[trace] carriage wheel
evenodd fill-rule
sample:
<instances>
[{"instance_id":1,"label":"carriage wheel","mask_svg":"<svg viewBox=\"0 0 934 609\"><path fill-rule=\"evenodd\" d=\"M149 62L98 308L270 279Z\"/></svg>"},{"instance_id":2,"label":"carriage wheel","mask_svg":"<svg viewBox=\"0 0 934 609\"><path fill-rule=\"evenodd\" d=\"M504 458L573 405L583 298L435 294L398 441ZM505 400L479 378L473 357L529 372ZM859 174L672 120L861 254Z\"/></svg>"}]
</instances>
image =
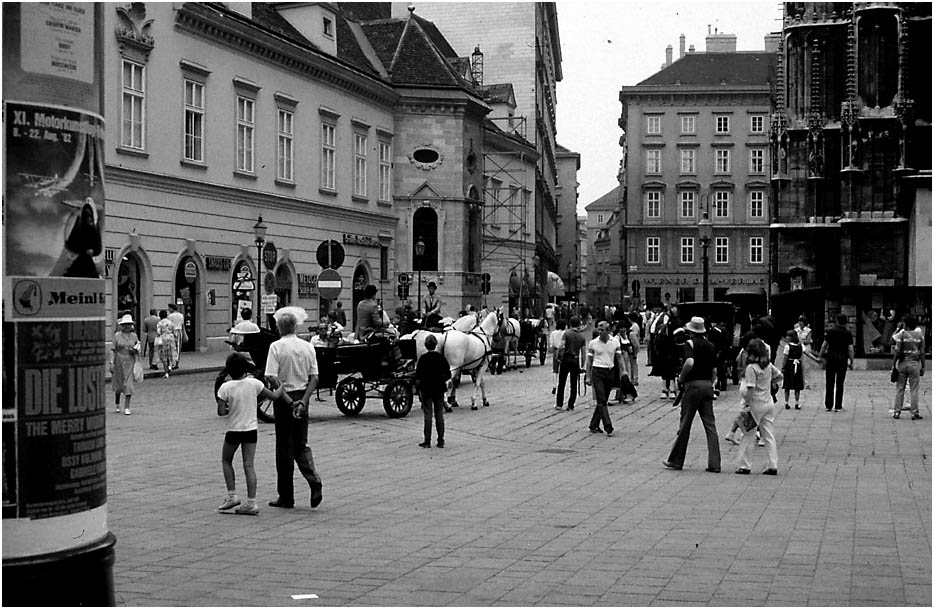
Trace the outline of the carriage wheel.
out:
<instances>
[{"instance_id":1,"label":"carriage wheel","mask_svg":"<svg viewBox=\"0 0 934 609\"><path fill-rule=\"evenodd\" d=\"M401 418L406 416L411 410L413 402L413 391L412 386L408 380L404 379L393 379L387 384L383 393L383 403L385 411L390 418Z\"/></svg>"},{"instance_id":2,"label":"carriage wheel","mask_svg":"<svg viewBox=\"0 0 934 609\"><path fill-rule=\"evenodd\" d=\"M257 404L257 416L258 420L267 423L274 423L274 419L273 400L259 398Z\"/></svg>"},{"instance_id":3,"label":"carriage wheel","mask_svg":"<svg viewBox=\"0 0 934 609\"><path fill-rule=\"evenodd\" d=\"M366 393L364 384L361 379L354 377L349 377L342 380L337 386L335 392L338 409L346 416L356 416L362 411L366 398Z\"/></svg>"}]
</instances>

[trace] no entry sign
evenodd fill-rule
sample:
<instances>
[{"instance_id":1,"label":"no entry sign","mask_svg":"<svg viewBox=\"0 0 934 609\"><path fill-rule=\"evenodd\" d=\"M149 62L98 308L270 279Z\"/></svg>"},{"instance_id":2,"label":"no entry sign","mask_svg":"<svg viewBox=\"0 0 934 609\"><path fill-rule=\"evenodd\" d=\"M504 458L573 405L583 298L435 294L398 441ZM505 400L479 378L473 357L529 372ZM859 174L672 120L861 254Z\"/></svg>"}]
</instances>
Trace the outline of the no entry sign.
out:
<instances>
[{"instance_id":1,"label":"no entry sign","mask_svg":"<svg viewBox=\"0 0 934 609\"><path fill-rule=\"evenodd\" d=\"M342 287L342 279L339 273L332 269L324 269L318 276L318 290L320 297L331 300L339 297Z\"/></svg>"}]
</instances>

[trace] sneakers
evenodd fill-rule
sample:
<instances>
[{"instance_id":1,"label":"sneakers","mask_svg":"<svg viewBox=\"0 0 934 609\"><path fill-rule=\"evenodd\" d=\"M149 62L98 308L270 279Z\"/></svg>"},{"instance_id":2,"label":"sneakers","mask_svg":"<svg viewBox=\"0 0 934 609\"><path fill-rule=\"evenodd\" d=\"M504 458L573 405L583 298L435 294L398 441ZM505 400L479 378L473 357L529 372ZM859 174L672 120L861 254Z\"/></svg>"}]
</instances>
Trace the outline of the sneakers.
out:
<instances>
[{"instance_id":1,"label":"sneakers","mask_svg":"<svg viewBox=\"0 0 934 609\"><path fill-rule=\"evenodd\" d=\"M896 410L895 412L894 410L893 417L895 419L900 419L900 411Z\"/></svg>"},{"instance_id":2,"label":"sneakers","mask_svg":"<svg viewBox=\"0 0 934 609\"><path fill-rule=\"evenodd\" d=\"M242 503L236 496L228 496L224 502L217 508L217 511L224 511L229 510L238 506Z\"/></svg>"},{"instance_id":3,"label":"sneakers","mask_svg":"<svg viewBox=\"0 0 934 609\"><path fill-rule=\"evenodd\" d=\"M118 404L115 408L115 412L119 414L122 410L120 406Z\"/></svg>"},{"instance_id":4,"label":"sneakers","mask_svg":"<svg viewBox=\"0 0 934 609\"><path fill-rule=\"evenodd\" d=\"M235 513L241 515L248 515L255 516L259 514L259 510L258 506L254 503L249 503L238 507L235 511Z\"/></svg>"},{"instance_id":5,"label":"sneakers","mask_svg":"<svg viewBox=\"0 0 934 609\"><path fill-rule=\"evenodd\" d=\"M564 409L560 406L555 405L555 410L560 411Z\"/></svg>"},{"instance_id":6,"label":"sneakers","mask_svg":"<svg viewBox=\"0 0 934 609\"><path fill-rule=\"evenodd\" d=\"M669 395L669 394L668 390L662 390L661 395L660 393L660 398L664 399L668 399Z\"/></svg>"},{"instance_id":7,"label":"sneakers","mask_svg":"<svg viewBox=\"0 0 934 609\"><path fill-rule=\"evenodd\" d=\"M124 411L124 415L131 415L131 412L129 408L125 408Z\"/></svg>"}]
</instances>

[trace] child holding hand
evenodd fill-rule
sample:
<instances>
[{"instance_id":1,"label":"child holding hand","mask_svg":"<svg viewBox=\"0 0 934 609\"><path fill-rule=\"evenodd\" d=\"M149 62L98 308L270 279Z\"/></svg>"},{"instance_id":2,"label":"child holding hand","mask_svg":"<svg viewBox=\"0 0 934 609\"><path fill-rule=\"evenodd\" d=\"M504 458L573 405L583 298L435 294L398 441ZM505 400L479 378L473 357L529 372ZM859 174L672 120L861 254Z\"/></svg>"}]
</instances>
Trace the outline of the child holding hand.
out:
<instances>
[{"instance_id":1,"label":"child holding hand","mask_svg":"<svg viewBox=\"0 0 934 609\"><path fill-rule=\"evenodd\" d=\"M233 352L227 358L226 367L231 379L222 384L217 393L217 415L228 417L228 423L222 450L222 468L227 490L226 500L217 508L220 513L236 508L235 513L245 515L257 515L259 510L256 504L257 479L254 467L254 461L257 439L257 396L277 401L283 394L281 386L275 391L269 391L261 381L247 374L248 362L245 356L238 352ZM236 493L235 478L232 460L237 450L241 445L244 473L247 484L247 502L242 505Z\"/></svg>"}]
</instances>

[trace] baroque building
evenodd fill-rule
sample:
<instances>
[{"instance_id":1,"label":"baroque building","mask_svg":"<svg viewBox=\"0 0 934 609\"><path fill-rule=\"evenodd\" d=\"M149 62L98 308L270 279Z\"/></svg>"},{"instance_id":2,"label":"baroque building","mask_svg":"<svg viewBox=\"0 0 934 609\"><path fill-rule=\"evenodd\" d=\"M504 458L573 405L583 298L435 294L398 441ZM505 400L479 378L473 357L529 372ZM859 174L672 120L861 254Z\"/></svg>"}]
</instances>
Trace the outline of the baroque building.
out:
<instances>
[{"instance_id":1,"label":"baroque building","mask_svg":"<svg viewBox=\"0 0 934 609\"><path fill-rule=\"evenodd\" d=\"M783 29L770 126L772 214L770 258L773 313L787 327L802 313L810 318L818 338L839 313L845 313L855 331L857 356L890 355L894 325L906 313L920 318L930 337L931 171L931 5L927 3L785 3Z\"/></svg>"},{"instance_id":2,"label":"baroque building","mask_svg":"<svg viewBox=\"0 0 934 609\"><path fill-rule=\"evenodd\" d=\"M708 300L725 300L734 293L758 295L764 309L768 279L768 143L768 121L770 106L770 80L775 60L775 51L737 51L735 35L709 32L705 52L686 51L682 35L679 56L674 62L670 45L661 70L635 86L622 86L619 97L623 108L618 125L623 129L624 165L621 175L625 190L621 250L624 290L631 301L651 307L703 299L704 256L708 256L709 284ZM698 224L706 217L712 226L708 244L703 244Z\"/></svg>"},{"instance_id":3,"label":"baroque building","mask_svg":"<svg viewBox=\"0 0 934 609\"><path fill-rule=\"evenodd\" d=\"M537 157L528 168L505 169L490 157L485 164L488 188L495 189L498 181L517 181L519 190L531 193L529 201L496 194L495 190L487 196L488 205L505 208L502 213L525 216L527 224L510 236L490 231L484 234L484 259L496 258L506 251L513 259L509 271L509 301L515 304L530 283L533 312L541 308L547 297L548 272L559 272L556 241L558 206L558 179L556 107L556 84L562 80L560 42L557 10L554 2L500 2L479 4L468 2L427 2L414 4L417 14L435 23L460 56L480 57L483 86L511 83L514 107L489 100L495 107L488 117L501 129L519 136L532 143ZM408 10L408 3L392 2L392 13L396 18ZM529 164L530 157L523 155L517 165ZM493 277L494 286L508 278ZM530 282L523 279L526 272L530 274Z\"/></svg>"},{"instance_id":4,"label":"baroque building","mask_svg":"<svg viewBox=\"0 0 934 609\"><path fill-rule=\"evenodd\" d=\"M410 10L395 18L382 3L139 3L108 6L104 11L104 114L110 126L106 133L105 176L107 182L105 243L108 318L128 310L138 322L151 308L164 309L171 301L185 310L190 350L220 349L241 307L303 306L313 322L342 300L351 325L364 286L375 283L387 312L405 300L396 287L400 276L436 281L448 315L481 300L480 278L485 260L481 237L487 177L483 162L488 150L524 152L530 174L540 161L534 146L516 134L492 127L488 117L499 99L483 89L469 57L459 57L438 28ZM319 290L317 280L324 267L331 267L340 277L341 292L336 298ZM519 234L535 247L534 215ZM255 226L266 227L259 250L254 235ZM508 285L503 279L501 300L506 302ZM419 286L411 284L408 299L414 299ZM425 244L420 260L415 245Z\"/></svg>"}]
</instances>

